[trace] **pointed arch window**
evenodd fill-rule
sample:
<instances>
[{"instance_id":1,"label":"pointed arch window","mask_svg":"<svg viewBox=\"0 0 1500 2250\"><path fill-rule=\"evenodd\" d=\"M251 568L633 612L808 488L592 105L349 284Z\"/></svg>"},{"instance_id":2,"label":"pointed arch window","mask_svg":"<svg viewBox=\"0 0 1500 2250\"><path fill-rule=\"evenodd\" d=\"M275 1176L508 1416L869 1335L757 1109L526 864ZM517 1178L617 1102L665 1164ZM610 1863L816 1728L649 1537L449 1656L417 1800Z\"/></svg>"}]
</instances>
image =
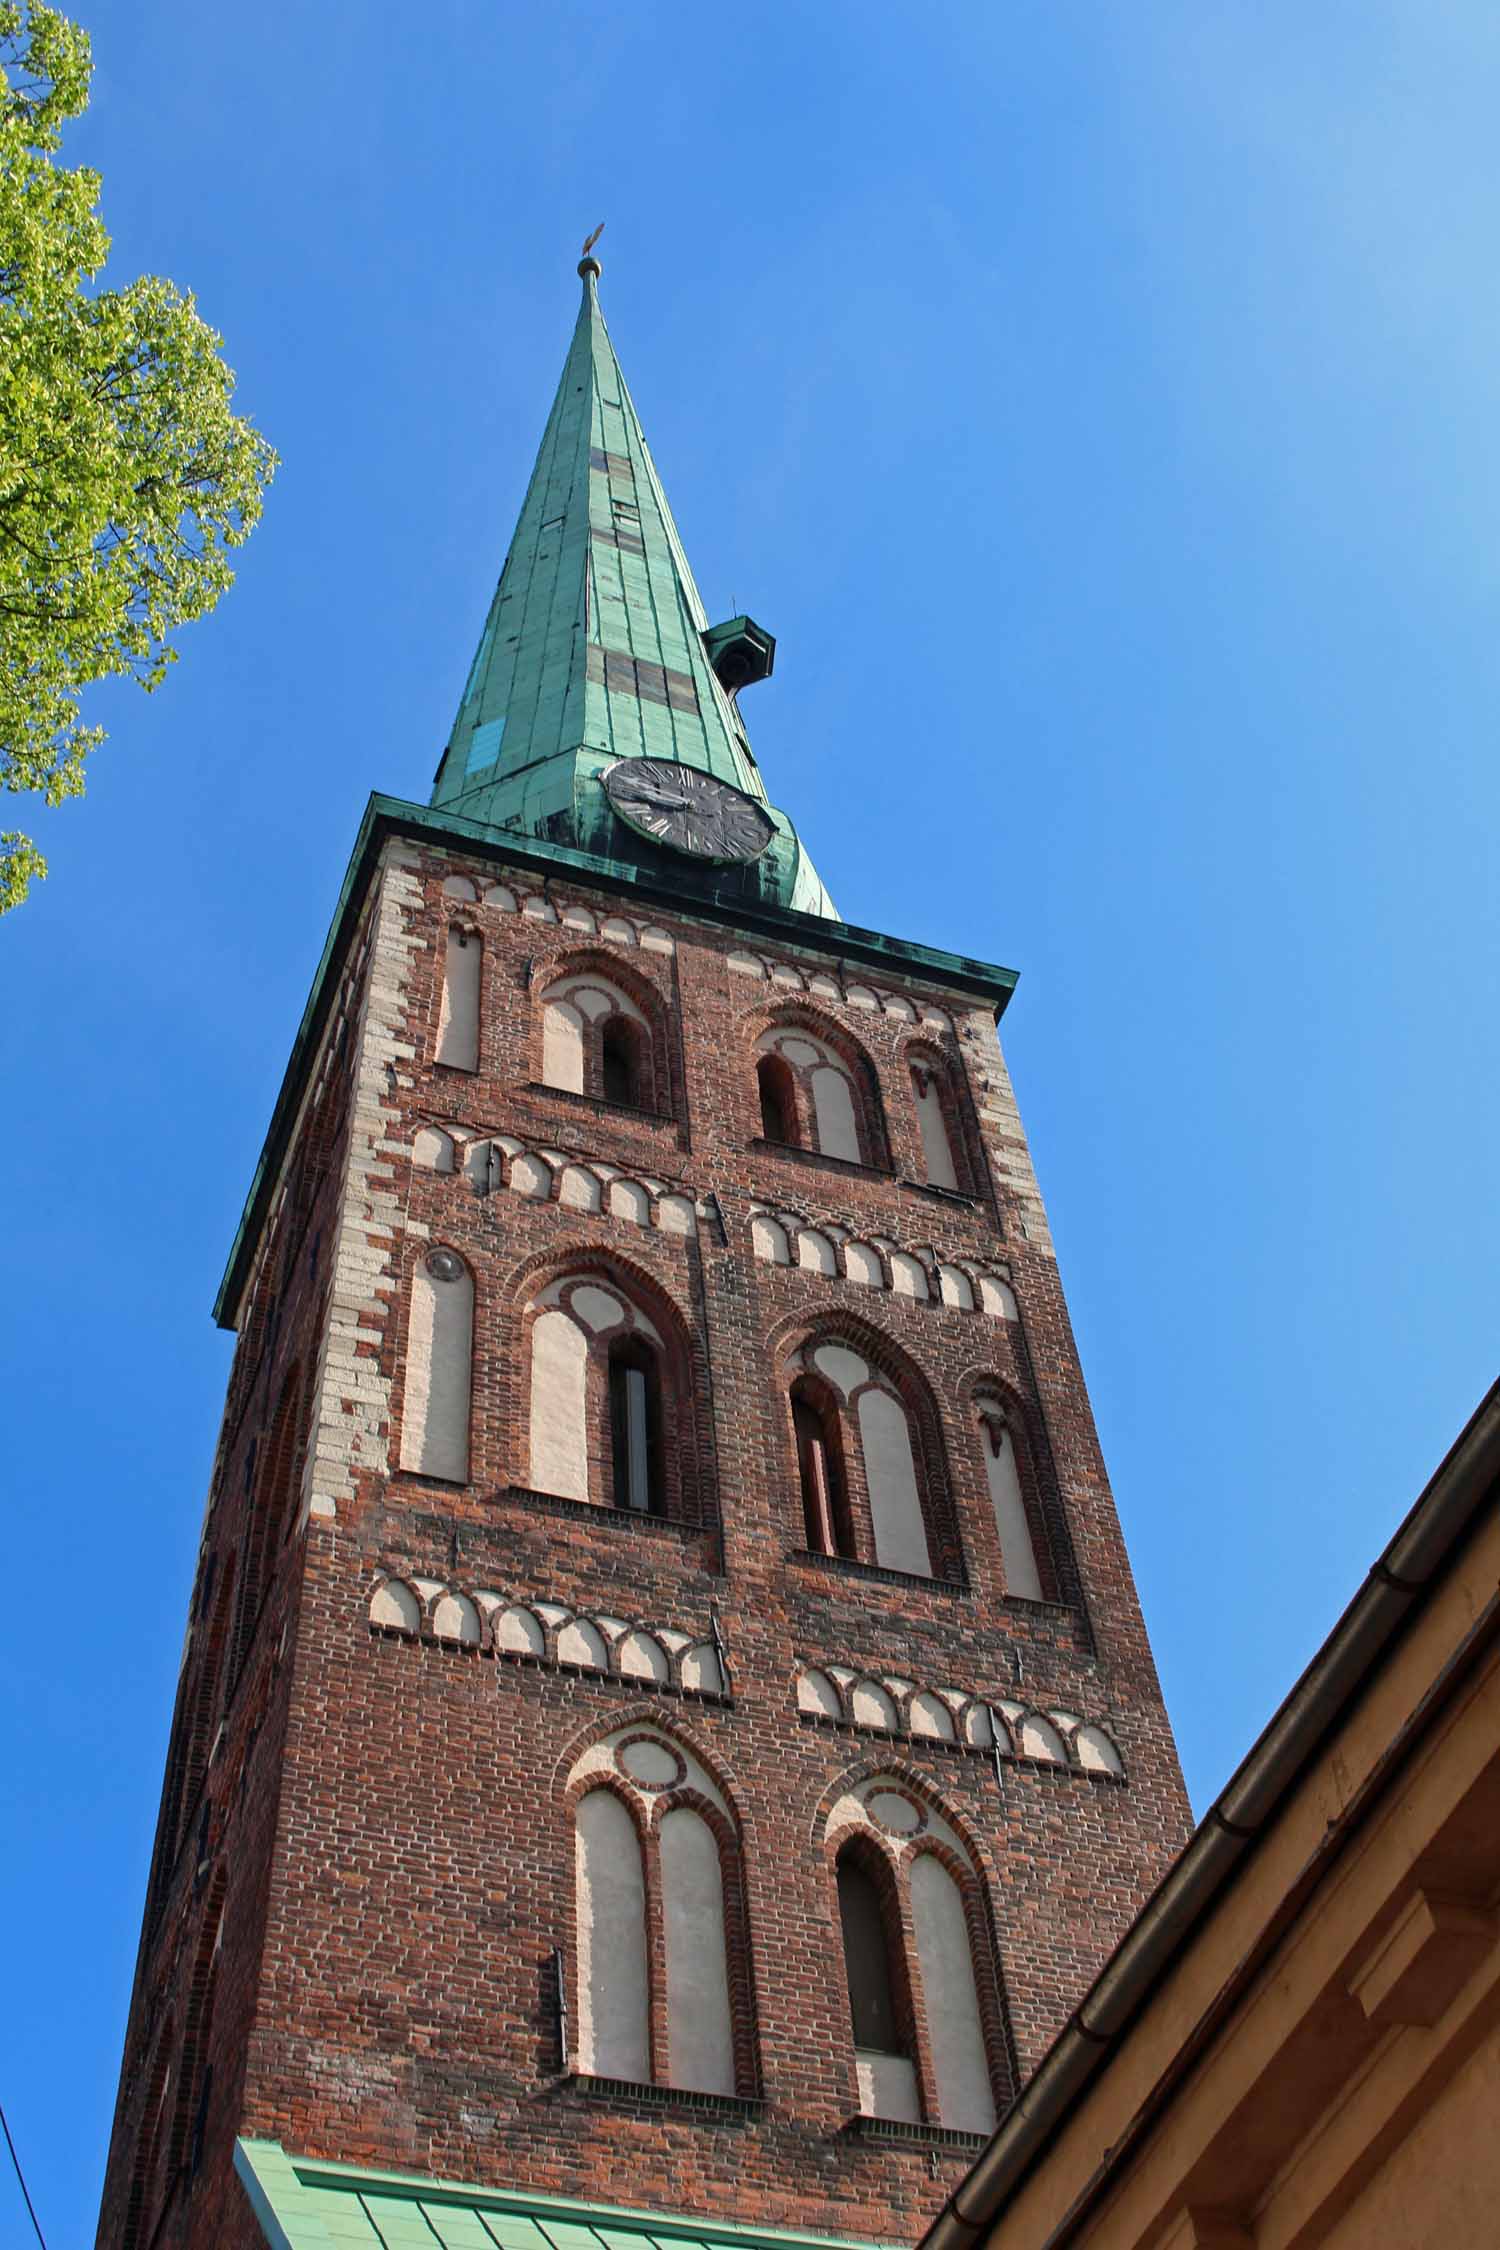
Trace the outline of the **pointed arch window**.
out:
<instances>
[{"instance_id":1,"label":"pointed arch window","mask_svg":"<svg viewBox=\"0 0 1500 2250\"><path fill-rule=\"evenodd\" d=\"M403 1470L459 1484L468 1481L471 1402L474 1289L472 1274L458 1252L442 1246L427 1252L413 1274L407 1338L400 1461Z\"/></svg>"},{"instance_id":2,"label":"pointed arch window","mask_svg":"<svg viewBox=\"0 0 1500 2250\"><path fill-rule=\"evenodd\" d=\"M546 1085L618 1106L656 1112L664 1110L667 1079L661 1033L641 1003L599 971L590 969L570 971L554 979L541 994L542 1080Z\"/></svg>"},{"instance_id":3,"label":"pointed arch window","mask_svg":"<svg viewBox=\"0 0 1500 2250\"><path fill-rule=\"evenodd\" d=\"M697 1425L690 1401L691 1346L665 1313L660 1326L612 1273L587 1269L566 1274L543 1287L522 1313L529 1366L526 1453L520 1480L534 1491L632 1514L695 1520L705 1507Z\"/></svg>"},{"instance_id":4,"label":"pointed arch window","mask_svg":"<svg viewBox=\"0 0 1500 2250\"><path fill-rule=\"evenodd\" d=\"M892 1948L885 1907L875 1881L852 1850L846 1848L837 1862L837 1886L846 1980L855 2048L887 2055L907 2055L909 2042L900 2032L896 2001L896 1980L892 1972Z\"/></svg>"},{"instance_id":5,"label":"pointed arch window","mask_svg":"<svg viewBox=\"0 0 1500 2250\"><path fill-rule=\"evenodd\" d=\"M961 1554L934 1454L937 1441L895 1381L854 1342L825 1337L795 1352L786 1366L791 1432L807 1551L925 1578L962 1578Z\"/></svg>"},{"instance_id":6,"label":"pointed arch window","mask_svg":"<svg viewBox=\"0 0 1500 2250\"><path fill-rule=\"evenodd\" d=\"M617 1105L642 1108L641 1034L639 1026L625 1015L614 1015L604 1021L600 1035L600 1070L602 1099Z\"/></svg>"},{"instance_id":7,"label":"pointed arch window","mask_svg":"<svg viewBox=\"0 0 1500 2250\"><path fill-rule=\"evenodd\" d=\"M870 1065L836 1050L832 1043L795 1022L775 1024L762 1033L756 1045L756 1070L763 1139L785 1146L794 1146L868 1167L884 1168L887 1160L877 1081Z\"/></svg>"},{"instance_id":8,"label":"pointed arch window","mask_svg":"<svg viewBox=\"0 0 1500 2250\"><path fill-rule=\"evenodd\" d=\"M999 1997L978 1873L946 1822L941 1843L934 1835L937 1824L895 1774L861 1782L855 1803L845 1797L830 1820L859 1822L837 1845L833 1875L859 2110L868 2116L988 2134L996 2120L994 2065L1004 2074L1004 2051L992 2056Z\"/></svg>"},{"instance_id":9,"label":"pointed arch window","mask_svg":"<svg viewBox=\"0 0 1500 2250\"><path fill-rule=\"evenodd\" d=\"M605 1745L610 1778L599 1779L597 1749L590 1754L592 1774L575 1812L575 1845L578 2068L588 2075L730 2095L748 2091L755 2067L748 2028L750 1997L737 1826L717 1786L682 1745L663 1734L633 1726Z\"/></svg>"}]
</instances>

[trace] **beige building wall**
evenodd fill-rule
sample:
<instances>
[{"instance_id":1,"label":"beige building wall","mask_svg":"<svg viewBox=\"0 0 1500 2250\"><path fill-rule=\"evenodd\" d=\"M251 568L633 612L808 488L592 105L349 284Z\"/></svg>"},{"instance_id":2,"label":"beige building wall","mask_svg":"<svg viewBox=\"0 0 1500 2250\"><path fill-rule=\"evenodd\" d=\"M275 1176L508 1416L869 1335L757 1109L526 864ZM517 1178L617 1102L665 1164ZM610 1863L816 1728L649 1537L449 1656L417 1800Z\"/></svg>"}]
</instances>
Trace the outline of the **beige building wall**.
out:
<instances>
[{"instance_id":1,"label":"beige building wall","mask_svg":"<svg viewBox=\"0 0 1500 2250\"><path fill-rule=\"evenodd\" d=\"M926 2240L926 2250L1368 2250L1465 2250L1500 2240L1500 1386L1487 1399L1327 1645L1246 1762Z\"/></svg>"}]
</instances>

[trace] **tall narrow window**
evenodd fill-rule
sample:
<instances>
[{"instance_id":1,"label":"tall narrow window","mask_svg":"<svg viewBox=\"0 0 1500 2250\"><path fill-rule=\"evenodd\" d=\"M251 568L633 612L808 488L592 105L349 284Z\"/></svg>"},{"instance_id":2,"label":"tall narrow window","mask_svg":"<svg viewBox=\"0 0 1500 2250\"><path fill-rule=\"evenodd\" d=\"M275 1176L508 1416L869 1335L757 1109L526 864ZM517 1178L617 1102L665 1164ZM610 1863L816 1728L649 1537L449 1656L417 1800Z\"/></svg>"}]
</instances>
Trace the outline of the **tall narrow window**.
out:
<instances>
[{"instance_id":1,"label":"tall narrow window","mask_svg":"<svg viewBox=\"0 0 1500 2250\"><path fill-rule=\"evenodd\" d=\"M735 2055L725 1927L723 1877L717 1838L704 1819L689 1807L669 1809L659 1829L670 2081L676 2086L732 2095L736 2090Z\"/></svg>"},{"instance_id":2,"label":"tall narrow window","mask_svg":"<svg viewBox=\"0 0 1500 2250\"><path fill-rule=\"evenodd\" d=\"M429 1476L462 1483L468 1476L473 1311L473 1282L464 1261L452 1250L440 1248L429 1251L414 1274L406 1361L401 1451L401 1467Z\"/></svg>"},{"instance_id":3,"label":"tall narrow window","mask_svg":"<svg viewBox=\"0 0 1500 2250\"><path fill-rule=\"evenodd\" d=\"M923 1511L910 1420L905 1405L891 1390L871 1384L859 1394L858 1418L869 1498L876 1560L881 1566L920 1576L932 1576L932 1564Z\"/></svg>"},{"instance_id":4,"label":"tall narrow window","mask_svg":"<svg viewBox=\"0 0 1500 2250\"><path fill-rule=\"evenodd\" d=\"M778 1055L765 1055L758 1061L757 1070L763 1138L784 1145L798 1145L794 1080L789 1065Z\"/></svg>"},{"instance_id":5,"label":"tall narrow window","mask_svg":"<svg viewBox=\"0 0 1500 2250\"><path fill-rule=\"evenodd\" d=\"M962 1186L956 1162L950 1122L942 1096L942 1081L938 1070L929 1063L913 1063L911 1074L913 1090L927 1179L930 1185L957 1192Z\"/></svg>"},{"instance_id":6,"label":"tall narrow window","mask_svg":"<svg viewBox=\"0 0 1500 2250\"><path fill-rule=\"evenodd\" d=\"M806 1384L799 1384L793 1391L792 1403L807 1544L811 1552L853 1559L853 1548L846 1487L836 1417L809 1393Z\"/></svg>"},{"instance_id":7,"label":"tall narrow window","mask_svg":"<svg viewBox=\"0 0 1500 2250\"><path fill-rule=\"evenodd\" d=\"M929 2035L939 2122L946 2127L986 2134L994 2129L996 2117L975 1975L974 1961L962 1894L952 1875L931 1852L922 1852L911 1865L909 1878L912 1918Z\"/></svg>"},{"instance_id":8,"label":"tall narrow window","mask_svg":"<svg viewBox=\"0 0 1500 2250\"><path fill-rule=\"evenodd\" d=\"M608 1371L614 1505L659 1514L662 1504L660 1409L660 1382L655 1352L640 1336L618 1338L610 1347Z\"/></svg>"},{"instance_id":9,"label":"tall narrow window","mask_svg":"<svg viewBox=\"0 0 1500 2250\"><path fill-rule=\"evenodd\" d=\"M987 1477L1004 1567L1006 1593L1021 1600L1042 1601L1045 1597L1023 1486L1014 1436L998 1403L991 1402L981 1405L981 1424Z\"/></svg>"},{"instance_id":10,"label":"tall narrow window","mask_svg":"<svg viewBox=\"0 0 1500 2250\"><path fill-rule=\"evenodd\" d=\"M453 927L448 932L436 1059L441 1064L470 1072L478 1068L481 941L476 931Z\"/></svg>"},{"instance_id":11,"label":"tall narrow window","mask_svg":"<svg viewBox=\"0 0 1500 2250\"><path fill-rule=\"evenodd\" d=\"M898 1979L885 1907L875 1882L854 1853L846 1849L837 1860L837 1884L846 1978L861 2105L864 2114L919 2123L920 2109L915 2072L898 2005Z\"/></svg>"},{"instance_id":12,"label":"tall narrow window","mask_svg":"<svg viewBox=\"0 0 1500 2250\"><path fill-rule=\"evenodd\" d=\"M601 1036L601 1073L603 1099L626 1106L642 1107L639 1034L636 1026L623 1016L613 1016L605 1022Z\"/></svg>"},{"instance_id":13,"label":"tall narrow window","mask_svg":"<svg viewBox=\"0 0 1500 2250\"><path fill-rule=\"evenodd\" d=\"M579 2062L584 2073L639 2083L651 2079L649 1995L644 1873L639 1838L629 1811L611 1790L595 1789L582 1799L576 1817L576 1883L579 1984Z\"/></svg>"}]
</instances>

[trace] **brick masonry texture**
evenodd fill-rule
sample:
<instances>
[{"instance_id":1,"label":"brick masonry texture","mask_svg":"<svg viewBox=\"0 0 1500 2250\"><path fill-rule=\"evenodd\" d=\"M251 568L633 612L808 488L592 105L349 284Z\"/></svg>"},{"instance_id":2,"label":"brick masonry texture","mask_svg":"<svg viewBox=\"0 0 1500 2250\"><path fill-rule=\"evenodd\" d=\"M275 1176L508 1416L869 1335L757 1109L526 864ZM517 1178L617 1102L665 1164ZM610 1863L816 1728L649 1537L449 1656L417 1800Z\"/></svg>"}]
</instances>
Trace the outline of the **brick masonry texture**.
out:
<instances>
[{"instance_id":1,"label":"brick masonry texture","mask_svg":"<svg viewBox=\"0 0 1500 2250\"><path fill-rule=\"evenodd\" d=\"M974 2151L949 2135L860 2133L836 1908L821 1824L850 1777L891 1772L945 1813L984 1875L999 1990L982 1994L1002 2097L1030 2071L1188 1833L1188 1809L1016 1107L990 1015L963 993L888 981L898 1013L795 987L839 970L828 954L789 947L751 975L732 931L658 915L671 948L581 931L560 916L619 917L620 901L557 882L525 912L483 902L497 867L395 842L371 887L238 1321L240 1339L207 1510L98 2240L125 2250L259 2240L231 2162L236 2132L276 2137L300 2155L887 2240L913 2240ZM591 1740L637 1719L681 1738L733 1803L742 1834L746 1950L738 2028L751 2089L736 2101L588 2086L560 2072L552 1950L575 1982L570 1769ZM693 1368L683 1522L642 1521L529 1493L524 1305L527 1294L568 1266L599 1268L676 1316ZM941 1584L808 1557L781 1364L791 1346L830 1330L900 1357L927 1401L936 1507L951 1527ZM718 1616L733 1692L696 1695L371 1629L369 1600L383 1573L680 1630L698 1643ZM1124 1759L1124 1780L810 1720L796 1708L798 1671L830 1663L1081 1715L1106 1727ZM819 1161L761 1141L754 1041L780 1015L860 1046L880 1080L890 1169ZM439 1244L462 1255L475 1284L470 1477L460 1485L399 1471L404 1359L415 1263ZM573 962L592 962L659 1017L670 1115L652 1118L542 1086L539 993ZM1020 1318L996 1319L754 1257L750 1217L764 1207L1008 1276ZM691 1199L697 1224L678 1233L497 1189L468 1163L442 1173L412 1161L415 1135L434 1123L465 1143L497 1137L613 1168ZM1057 1600L1009 1600L972 1398L977 1383L1003 1394L1024 1430ZM953 1078L973 1197L927 1191L906 1055L939 1050ZM435 1065L446 935L456 922L482 942L479 1069Z\"/></svg>"}]
</instances>

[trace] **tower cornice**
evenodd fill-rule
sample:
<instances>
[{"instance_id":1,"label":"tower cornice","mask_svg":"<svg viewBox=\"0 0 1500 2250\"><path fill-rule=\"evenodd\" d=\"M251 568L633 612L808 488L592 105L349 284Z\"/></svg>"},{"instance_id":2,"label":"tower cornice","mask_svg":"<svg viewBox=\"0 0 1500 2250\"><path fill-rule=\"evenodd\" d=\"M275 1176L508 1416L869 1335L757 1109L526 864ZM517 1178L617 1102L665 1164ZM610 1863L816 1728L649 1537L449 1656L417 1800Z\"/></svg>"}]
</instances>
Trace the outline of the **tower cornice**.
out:
<instances>
[{"instance_id":1,"label":"tower cornice","mask_svg":"<svg viewBox=\"0 0 1500 2250\"><path fill-rule=\"evenodd\" d=\"M521 836L453 812L375 793L368 800L213 1309L216 1324L232 1330L254 1250L275 1188L360 910L386 843L400 837L434 849L455 848L474 858L543 878L563 876L668 912L733 929L770 942L961 991L989 1007L998 1023L1018 980L1017 971L816 914L717 896L710 890L688 897L680 885L654 879L635 866L543 839Z\"/></svg>"}]
</instances>

